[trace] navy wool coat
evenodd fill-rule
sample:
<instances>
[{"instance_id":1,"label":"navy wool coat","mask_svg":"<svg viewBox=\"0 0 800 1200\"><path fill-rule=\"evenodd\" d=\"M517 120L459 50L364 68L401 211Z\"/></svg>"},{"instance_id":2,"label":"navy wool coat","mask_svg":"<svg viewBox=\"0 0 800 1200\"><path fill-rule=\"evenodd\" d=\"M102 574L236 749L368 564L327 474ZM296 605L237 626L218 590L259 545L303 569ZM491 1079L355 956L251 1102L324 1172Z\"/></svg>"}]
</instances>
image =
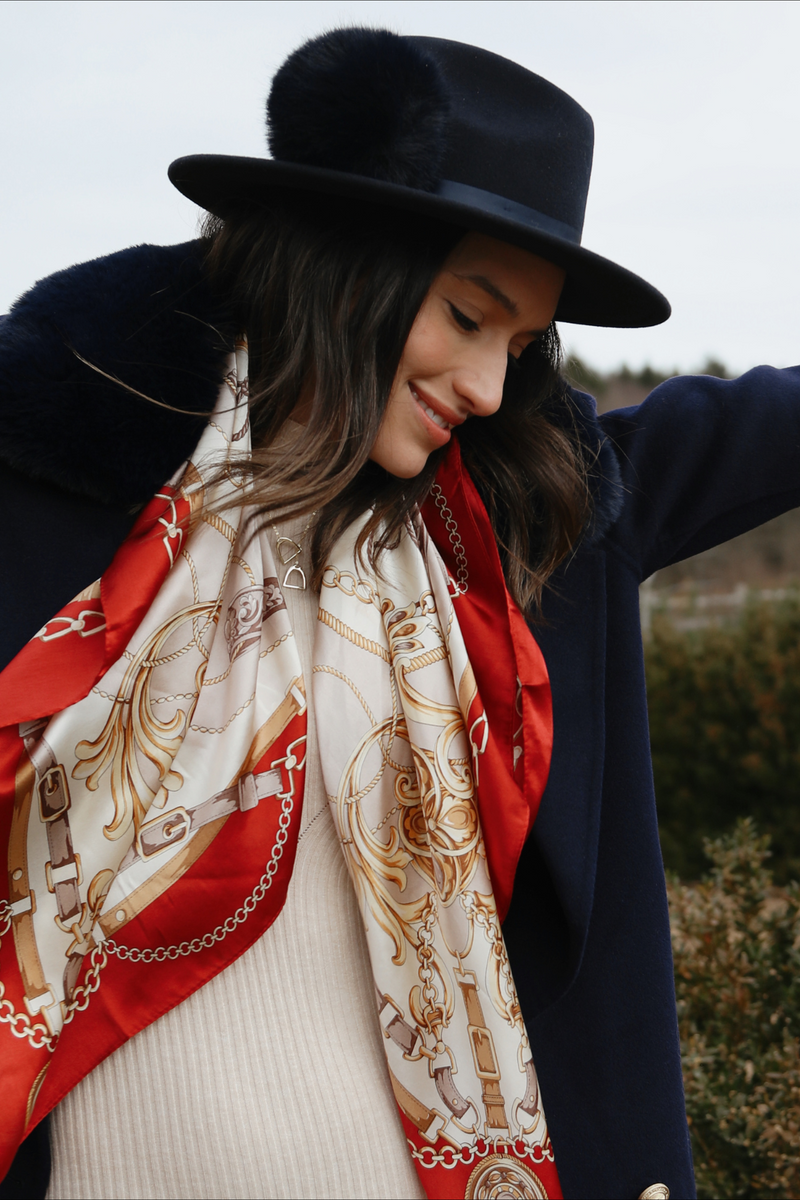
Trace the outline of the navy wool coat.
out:
<instances>
[{"instance_id":1,"label":"navy wool coat","mask_svg":"<svg viewBox=\"0 0 800 1200\"><path fill-rule=\"evenodd\" d=\"M667 906L651 773L637 586L655 571L747 530L800 503L800 368L778 371L763 366L734 381L688 376L663 383L642 405L597 417L592 399L576 394L583 439L597 460L594 481L596 520L578 553L558 573L544 603L546 624L534 630L549 668L554 704L554 748L550 777L535 827L521 858L505 935L539 1078L565 1196L633 1199L654 1182L667 1183L673 1198L695 1196L682 1086ZM203 277L197 242L175 247L141 246L58 273L24 295L0 325L0 664L5 665L48 618L105 569L139 508L189 454L216 399L232 331ZM0 1193L9 1197L44 1196L50 1167L45 1121L24 1143ZM200 416L153 407L138 392Z\"/></svg>"}]
</instances>

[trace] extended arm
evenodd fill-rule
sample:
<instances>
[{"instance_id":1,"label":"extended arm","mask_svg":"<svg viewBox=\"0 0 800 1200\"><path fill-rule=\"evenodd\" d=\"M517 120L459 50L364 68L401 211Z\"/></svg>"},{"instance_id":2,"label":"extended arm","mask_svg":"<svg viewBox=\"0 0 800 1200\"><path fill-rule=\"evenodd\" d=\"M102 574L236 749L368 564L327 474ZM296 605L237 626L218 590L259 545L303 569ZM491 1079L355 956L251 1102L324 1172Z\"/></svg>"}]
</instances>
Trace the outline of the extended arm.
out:
<instances>
[{"instance_id":1,"label":"extended arm","mask_svg":"<svg viewBox=\"0 0 800 1200\"><path fill-rule=\"evenodd\" d=\"M664 382L638 407L615 411L600 418L602 427L617 449L625 496L623 510L609 538L636 565L642 580L661 568L740 534L800 504L800 366L782 370L761 366L730 382L706 376L680 377Z\"/></svg>"}]
</instances>

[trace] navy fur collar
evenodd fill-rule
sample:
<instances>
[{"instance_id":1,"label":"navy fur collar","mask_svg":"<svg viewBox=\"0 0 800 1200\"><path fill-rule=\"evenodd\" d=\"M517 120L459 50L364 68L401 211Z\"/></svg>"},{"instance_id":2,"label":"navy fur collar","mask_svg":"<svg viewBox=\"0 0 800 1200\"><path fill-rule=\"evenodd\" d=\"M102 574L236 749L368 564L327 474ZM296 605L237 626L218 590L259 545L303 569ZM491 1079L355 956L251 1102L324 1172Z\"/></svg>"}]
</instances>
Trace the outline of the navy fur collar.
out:
<instances>
[{"instance_id":1,"label":"navy fur collar","mask_svg":"<svg viewBox=\"0 0 800 1200\"><path fill-rule=\"evenodd\" d=\"M22 473L110 505L132 508L142 504L168 479L196 445L206 421L205 415L214 407L230 345L223 328L224 318L204 279L197 241L171 247L139 246L61 271L38 283L17 301L0 329L0 458ZM135 391L179 409L178 413L153 405Z\"/></svg>"},{"instance_id":2,"label":"navy fur collar","mask_svg":"<svg viewBox=\"0 0 800 1200\"><path fill-rule=\"evenodd\" d=\"M142 245L55 273L24 294L0 324L0 459L19 472L108 505L133 509L145 503L191 452L214 405L232 342L230 323L204 278L198 241L170 247ZM576 419L590 459L596 461L591 475L596 507L591 539L601 536L615 520L621 507L620 475L614 451L601 432L592 398L573 392ZM155 406L142 397L157 399L179 412Z\"/></svg>"}]
</instances>

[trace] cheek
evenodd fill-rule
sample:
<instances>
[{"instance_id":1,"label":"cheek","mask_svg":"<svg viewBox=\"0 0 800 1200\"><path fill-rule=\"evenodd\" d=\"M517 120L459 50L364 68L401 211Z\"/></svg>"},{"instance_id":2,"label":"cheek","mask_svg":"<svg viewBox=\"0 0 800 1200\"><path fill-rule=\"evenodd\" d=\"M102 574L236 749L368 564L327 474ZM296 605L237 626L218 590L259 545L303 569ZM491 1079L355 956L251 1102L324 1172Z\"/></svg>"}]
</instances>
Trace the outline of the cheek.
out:
<instances>
[{"instance_id":1,"label":"cheek","mask_svg":"<svg viewBox=\"0 0 800 1200\"><path fill-rule=\"evenodd\" d=\"M445 371L451 363L454 346L452 335L445 322L430 312L422 310L417 318L408 337L398 371L398 382L404 382L418 375L428 377Z\"/></svg>"}]
</instances>

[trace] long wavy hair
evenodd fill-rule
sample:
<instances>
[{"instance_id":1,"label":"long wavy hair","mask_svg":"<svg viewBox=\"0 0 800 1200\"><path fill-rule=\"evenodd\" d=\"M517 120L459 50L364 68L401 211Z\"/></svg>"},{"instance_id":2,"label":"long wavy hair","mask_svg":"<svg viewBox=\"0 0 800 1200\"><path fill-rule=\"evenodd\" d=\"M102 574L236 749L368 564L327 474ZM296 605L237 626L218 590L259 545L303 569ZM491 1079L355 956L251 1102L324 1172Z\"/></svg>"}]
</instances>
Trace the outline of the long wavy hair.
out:
<instances>
[{"instance_id":1,"label":"long wavy hair","mask_svg":"<svg viewBox=\"0 0 800 1200\"><path fill-rule=\"evenodd\" d=\"M464 231L450 225L319 197L307 198L286 194L266 204L242 204L220 219L209 215L202 230L212 284L227 298L232 323L248 337L252 451L246 502L254 507L255 519L284 520L315 512L311 535L312 580L317 588L333 543L355 518L372 509L356 549L378 569L381 554L397 545L401 533L431 488L443 451L432 453L422 473L411 479L396 478L368 459L386 408L409 332L430 286ZM591 513L588 470L560 371L560 342L554 325L508 369L502 405L493 416L468 422L457 429L463 459L485 503L494 529L509 590L523 612L536 617L547 579L576 545ZM306 422L288 452L278 435L301 402Z\"/></svg>"}]
</instances>

